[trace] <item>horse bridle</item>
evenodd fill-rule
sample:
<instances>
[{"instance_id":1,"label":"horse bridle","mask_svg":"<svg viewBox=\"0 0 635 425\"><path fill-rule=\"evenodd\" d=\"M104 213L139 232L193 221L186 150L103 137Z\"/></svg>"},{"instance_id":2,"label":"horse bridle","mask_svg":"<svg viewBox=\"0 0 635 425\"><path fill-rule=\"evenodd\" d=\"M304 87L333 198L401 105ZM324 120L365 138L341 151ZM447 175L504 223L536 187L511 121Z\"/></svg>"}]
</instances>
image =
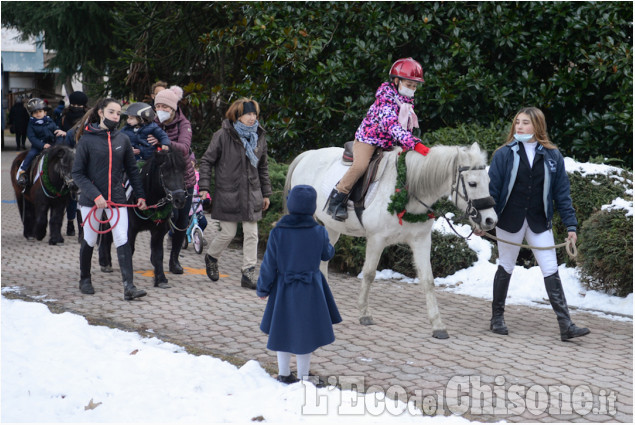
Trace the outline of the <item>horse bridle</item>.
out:
<instances>
[{"instance_id":1,"label":"horse bridle","mask_svg":"<svg viewBox=\"0 0 635 425\"><path fill-rule=\"evenodd\" d=\"M468 198L463 172L473 170L483 170L487 167L484 165L472 167L466 166L458 166L457 172L454 176L451 188L451 196L453 196L455 200L459 198L463 199L467 204L463 218L469 217L476 223L480 223L482 217L479 211L495 207L495 200L490 196L474 199L473 200ZM462 190L462 194L459 190L459 183Z\"/></svg>"},{"instance_id":2,"label":"horse bridle","mask_svg":"<svg viewBox=\"0 0 635 425\"><path fill-rule=\"evenodd\" d=\"M462 198L467 204L464 214L458 220L470 217L475 223L479 223L482 217L479 211L495 207L495 200L490 196L471 200L468 196L463 172L473 170L485 170L485 165L471 167L458 165L457 172L453 175L453 179L451 187L450 195L453 199ZM445 215L441 215L446 221L451 229L461 238L466 239L470 237L472 232L466 238L458 233L450 221ZM433 209L415 196L414 197L415 200L425 207L431 212L437 215ZM458 190L462 188L462 193Z\"/></svg>"},{"instance_id":3,"label":"horse bridle","mask_svg":"<svg viewBox=\"0 0 635 425\"><path fill-rule=\"evenodd\" d=\"M66 173L61 177L63 177L64 182L58 193L53 195L48 192L45 185L43 180L41 185L44 195L50 199L53 199L58 197L64 192L64 188L66 188L70 191L71 199L76 200L77 191L70 190L74 182L72 177ZM49 153L47 152L44 154L48 157Z\"/></svg>"},{"instance_id":4,"label":"horse bridle","mask_svg":"<svg viewBox=\"0 0 635 425\"><path fill-rule=\"evenodd\" d=\"M163 175L163 168L166 164L162 164L159 168L159 174L160 182L164 191L166 194L166 196L162 198L157 202L157 206L162 206L173 201L174 199L174 194L181 193L181 192L185 193L185 200L189 196L185 189L177 189L173 191L170 190L166 187Z\"/></svg>"}]
</instances>

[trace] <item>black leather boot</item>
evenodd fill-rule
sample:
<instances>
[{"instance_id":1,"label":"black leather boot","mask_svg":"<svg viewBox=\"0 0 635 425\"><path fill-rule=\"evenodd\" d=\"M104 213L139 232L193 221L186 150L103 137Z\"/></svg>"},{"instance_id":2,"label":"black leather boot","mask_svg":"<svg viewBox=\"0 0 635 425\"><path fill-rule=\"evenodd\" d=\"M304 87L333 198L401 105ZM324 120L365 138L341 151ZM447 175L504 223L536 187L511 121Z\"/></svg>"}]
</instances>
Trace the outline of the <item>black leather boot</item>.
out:
<instances>
[{"instance_id":1,"label":"black leather boot","mask_svg":"<svg viewBox=\"0 0 635 425\"><path fill-rule=\"evenodd\" d=\"M75 236L76 234L74 226L74 220L68 220L67 222L67 226L66 235L69 236Z\"/></svg>"},{"instance_id":2,"label":"black leather boot","mask_svg":"<svg viewBox=\"0 0 635 425\"><path fill-rule=\"evenodd\" d=\"M124 289L124 300L130 300L141 297L148 295L146 291L137 289L133 283L133 277L132 252L130 245L127 243L117 248L117 252L118 260L121 271Z\"/></svg>"},{"instance_id":3,"label":"black leather boot","mask_svg":"<svg viewBox=\"0 0 635 425\"><path fill-rule=\"evenodd\" d=\"M80 277L79 288L82 293L91 295L95 293L94 287L92 286L91 277L91 264L93 252L93 247L89 246L85 240L83 240L80 249Z\"/></svg>"},{"instance_id":4,"label":"black leather boot","mask_svg":"<svg viewBox=\"0 0 635 425\"><path fill-rule=\"evenodd\" d=\"M20 172L16 182L19 187L24 188L28 185L28 176L25 170L20 170Z\"/></svg>"},{"instance_id":5,"label":"black leather boot","mask_svg":"<svg viewBox=\"0 0 635 425\"><path fill-rule=\"evenodd\" d=\"M504 319L504 310L511 274L507 273L502 266L499 266L495 275L493 285L492 317L490 323L490 329L495 333L507 336L508 332Z\"/></svg>"},{"instance_id":6,"label":"black leather boot","mask_svg":"<svg viewBox=\"0 0 635 425\"><path fill-rule=\"evenodd\" d=\"M557 317L562 341L566 341L572 338L583 336L589 334L590 330L587 328L579 328L571 321L565 296L561 281L558 272L554 274L544 278L546 290L552 307Z\"/></svg>"},{"instance_id":7,"label":"black leather boot","mask_svg":"<svg viewBox=\"0 0 635 425\"><path fill-rule=\"evenodd\" d=\"M334 220L339 221L344 221L348 218L347 205L349 194L345 194L337 191L337 189L333 189L329 197L328 208L327 212Z\"/></svg>"}]
</instances>

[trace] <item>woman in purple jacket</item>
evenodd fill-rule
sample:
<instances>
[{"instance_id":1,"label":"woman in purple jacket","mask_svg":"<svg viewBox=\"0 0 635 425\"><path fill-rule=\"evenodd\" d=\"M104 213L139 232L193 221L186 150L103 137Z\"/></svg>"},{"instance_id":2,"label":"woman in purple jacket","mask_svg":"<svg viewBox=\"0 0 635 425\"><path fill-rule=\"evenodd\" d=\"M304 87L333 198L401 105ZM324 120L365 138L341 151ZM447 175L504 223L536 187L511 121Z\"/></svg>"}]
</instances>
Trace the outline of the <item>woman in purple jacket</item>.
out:
<instances>
[{"instance_id":1,"label":"woman in purple jacket","mask_svg":"<svg viewBox=\"0 0 635 425\"><path fill-rule=\"evenodd\" d=\"M169 263L169 271L174 274L183 274L183 269L178 261L188 223L193 191L196 182L195 171L191 159L192 154L191 149L192 131L191 124L178 106L178 101L183 97L183 90L177 86L173 86L168 89L163 90L156 94L154 101L157 116L155 121L168 135L171 149L182 154L186 161L186 167L184 178L188 194L184 207L178 210L174 210L175 214L173 221L175 229L172 239L172 246ZM160 142L152 135L148 135L147 141L151 144L156 145Z\"/></svg>"},{"instance_id":2,"label":"woman in purple jacket","mask_svg":"<svg viewBox=\"0 0 635 425\"><path fill-rule=\"evenodd\" d=\"M419 127L416 115L413 110L414 100L414 94L418 85L424 82L422 68L418 62L411 58L404 58L396 61L392 66L389 73L390 81L382 84L376 92L376 99L356 132L353 147L354 160L351 166L332 191L329 197L328 213L337 221L344 221L348 217L347 210L347 204L350 191L359 178L365 173L375 149L379 148L389 149L394 145L400 146L405 150L413 149L423 155L427 154L429 149L416 137L411 132L414 127Z\"/></svg>"}]
</instances>

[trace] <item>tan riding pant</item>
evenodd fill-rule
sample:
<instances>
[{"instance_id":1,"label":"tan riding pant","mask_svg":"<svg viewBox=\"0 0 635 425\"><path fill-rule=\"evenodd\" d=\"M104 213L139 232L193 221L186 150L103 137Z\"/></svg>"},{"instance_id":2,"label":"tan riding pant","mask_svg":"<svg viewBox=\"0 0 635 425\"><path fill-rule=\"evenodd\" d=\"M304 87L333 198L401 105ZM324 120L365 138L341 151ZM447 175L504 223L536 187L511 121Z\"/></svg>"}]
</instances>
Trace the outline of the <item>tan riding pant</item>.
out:
<instances>
[{"instance_id":1,"label":"tan riding pant","mask_svg":"<svg viewBox=\"0 0 635 425\"><path fill-rule=\"evenodd\" d=\"M371 158L377 146L361 142L355 140L353 146L353 163L336 186L337 192L348 194L359 178L366 172Z\"/></svg>"},{"instance_id":2,"label":"tan riding pant","mask_svg":"<svg viewBox=\"0 0 635 425\"><path fill-rule=\"evenodd\" d=\"M232 222L216 220L210 220L210 224L214 231L214 238L209 244L207 254L218 260L222 253L228 246L236 235L238 224L237 222ZM257 261L258 229L256 220L253 222L242 222L242 227L244 236L243 243L243 266L242 270L256 265Z\"/></svg>"}]
</instances>

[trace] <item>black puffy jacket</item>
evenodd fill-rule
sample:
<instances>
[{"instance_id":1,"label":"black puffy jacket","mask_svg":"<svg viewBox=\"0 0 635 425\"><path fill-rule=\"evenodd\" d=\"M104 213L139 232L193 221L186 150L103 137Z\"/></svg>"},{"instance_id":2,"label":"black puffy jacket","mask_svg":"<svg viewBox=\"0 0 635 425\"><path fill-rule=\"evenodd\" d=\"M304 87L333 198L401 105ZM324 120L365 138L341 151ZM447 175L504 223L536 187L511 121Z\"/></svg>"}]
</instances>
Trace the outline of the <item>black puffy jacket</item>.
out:
<instances>
[{"instance_id":1,"label":"black puffy jacket","mask_svg":"<svg viewBox=\"0 0 635 425\"><path fill-rule=\"evenodd\" d=\"M96 124L91 124L83 133L77 144L72 176L81 191L79 205L93 207L95 199L101 195L107 200L122 204L126 204L126 197L123 185L125 172L127 174L134 192L137 198L145 198L145 195L129 138L119 131L109 132L101 128Z\"/></svg>"}]
</instances>

